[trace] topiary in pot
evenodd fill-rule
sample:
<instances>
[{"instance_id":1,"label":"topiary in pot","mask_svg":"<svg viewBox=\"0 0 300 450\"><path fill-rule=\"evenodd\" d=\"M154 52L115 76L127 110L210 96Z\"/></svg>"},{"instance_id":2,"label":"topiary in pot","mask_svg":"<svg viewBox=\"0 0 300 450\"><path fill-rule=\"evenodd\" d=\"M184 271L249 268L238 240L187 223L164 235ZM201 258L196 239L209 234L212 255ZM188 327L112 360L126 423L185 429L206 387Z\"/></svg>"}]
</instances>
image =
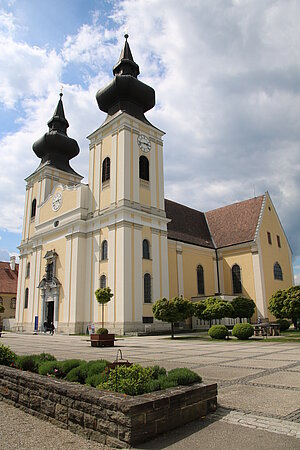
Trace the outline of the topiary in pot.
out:
<instances>
[{"instance_id":1,"label":"topiary in pot","mask_svg":"<svg viewBox=\"0 0 300 450\"><path fill-rule=\"evenodd\" d=\"M225 339L228 335L228 330L226 326L224 325L214 325L209 329L208 334L209 336L214 339Z\"/></svg>"},{"instance_id":2,"label":"topiary in pot","mask_svg":"<svg viewBox=\"0 0 300 450\"><path fill-rule=\"evenodd\" d=\"M291 323L288 320L284 319L279 319L276 321L280 326L280 330L281 332L285 331L289 329Z\"/></svg>"},{"instance_id":3,"label":"topiary in pot","mask_svg":"<svg viewBox=\"0 0 300 450\"><path fill-rule=\"evenodd\" d=\"M232 335L236 337L241 340L245 340L252 336L254 333L254 329L252 325L248 323L239 323L234 326L232 331Z\"/></svg>"},{"instance_id":4,"label":"topiary in pot","mask_svg":"<svg viewBox=\"0 0 300 450\"><path fill-rule=\"evenodd\" d=\"M108 329L106 328L99 328L96 330L96 334L102 335L104 334L108 334Z\"/></svg>"}]
</instances>

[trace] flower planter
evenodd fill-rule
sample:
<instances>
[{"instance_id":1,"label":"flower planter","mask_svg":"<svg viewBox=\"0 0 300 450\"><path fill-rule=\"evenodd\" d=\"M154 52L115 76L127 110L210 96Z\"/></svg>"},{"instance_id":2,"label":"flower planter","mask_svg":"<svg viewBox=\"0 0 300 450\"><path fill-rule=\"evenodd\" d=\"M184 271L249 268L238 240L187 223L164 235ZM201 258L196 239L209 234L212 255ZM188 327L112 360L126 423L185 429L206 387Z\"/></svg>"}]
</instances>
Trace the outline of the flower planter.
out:
<instances>
[{"instance_id":1,"label":"flower planter","mask_svg":"<svg viewBox=\"0 0 300 450\"><path fill-rule=\"evenodd\" d=\"M91 346L94 347L113 347L114 345L115 338L115 334L91 334Z\"/></svg>"}]
</instances>

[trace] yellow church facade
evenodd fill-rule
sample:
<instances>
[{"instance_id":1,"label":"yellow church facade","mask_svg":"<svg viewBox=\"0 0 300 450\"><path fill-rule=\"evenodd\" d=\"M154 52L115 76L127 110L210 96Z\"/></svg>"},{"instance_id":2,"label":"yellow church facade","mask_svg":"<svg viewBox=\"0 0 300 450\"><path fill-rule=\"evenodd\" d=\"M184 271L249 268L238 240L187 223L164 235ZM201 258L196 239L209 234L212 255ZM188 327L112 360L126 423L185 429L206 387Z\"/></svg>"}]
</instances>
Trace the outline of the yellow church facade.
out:
<instances>
[{"instance_id":1,"label":"yellow church facade","mask_svg":"<svg viewBox=\"0 0 300 450\"><path fill-rule=\"evenodd\" d=\"M20 260L16 314L16 329L20 331L42 330L45 323L54 323L58 333L84 333L89 324L100 324L103 319L109 331L119 333L142 331L151 324L152 330L159 330L169 326L153 319L152 306L156 299L163 297L183 296L195 300L218 294L230 299L239 294L252 298L257 306L257 315L272 319L268 310L268 300L275 290L290 287L293 283L291 251L285 234L268 193L255 198L204 213L165 199L163 168L163 132L151 124L143 114L155 105L155 91L137 79L139 68L133 59L126 36L125 44L118 62L113 68L114 78L104 89L99 90L96 96L99 108L107 113L104 123L89 136L89 167L88 184L82 183L82 177L71 168L69 161L79 153L78 143L67 136L67 125L61 96L53 116L48 123L49 131L33 145L33 150L41 160L39 167L27 179L22 241L20 247ZM94 295L96 288L110 286L114 296L104 309L104 318Z\"/></svg>"}]
</instances>

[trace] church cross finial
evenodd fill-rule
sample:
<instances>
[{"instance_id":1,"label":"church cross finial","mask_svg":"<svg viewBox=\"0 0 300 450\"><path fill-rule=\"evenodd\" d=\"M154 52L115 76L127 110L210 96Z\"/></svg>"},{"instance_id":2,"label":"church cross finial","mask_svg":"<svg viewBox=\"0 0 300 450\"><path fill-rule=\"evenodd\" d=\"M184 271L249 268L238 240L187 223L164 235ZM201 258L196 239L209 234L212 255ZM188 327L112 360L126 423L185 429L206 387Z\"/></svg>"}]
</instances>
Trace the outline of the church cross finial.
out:
<instances>
[{"instance_id":1,"label":"church cross finial","mask_svg":"<svg viewBox=\"0 0 300 450\"><path fill-rule=\"evenodd\" d=\"M60 96L61 99L63 95L63 85L61 85L60 92L59 96Z\"/></svg>"}]
</instances>

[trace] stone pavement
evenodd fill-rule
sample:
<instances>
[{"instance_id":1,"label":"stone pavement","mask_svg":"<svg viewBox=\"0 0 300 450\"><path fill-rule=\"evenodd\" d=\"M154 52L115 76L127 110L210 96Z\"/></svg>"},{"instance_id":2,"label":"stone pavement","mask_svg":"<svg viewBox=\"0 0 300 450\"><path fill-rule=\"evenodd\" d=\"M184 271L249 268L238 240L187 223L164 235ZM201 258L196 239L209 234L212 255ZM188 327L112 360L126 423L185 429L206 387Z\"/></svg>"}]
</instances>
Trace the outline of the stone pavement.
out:
<instances>
[{"instance_id":1,"label":"stone pavement","mask_svg":"<svg viewBox=\"0 0 300 450\"><path fill-rule=\"evenodd\" d=\"M176 367L188 367L201 375L204 382L218 382L219 390L218 401L220 407L216 413L202 421L190 424L138 448L192 448L199 439L202 448L224 448L220 434L226 436L231 437L231 449L238 449L247 435L250 440L247 447L251 448L250 441L261 449L277 448L300 449L300 425L300 349L298 343L283 343L258 341L207 341L194 339L194 335L184 338L180 336L173 341L164 336L118 338L115 348L91 348L88 340L85 336L35 335L3 333L1 341L19 354L39 353L45 351L52 353L59 359L68 358L80 358L88 360L104 358L110 360L115 360L118 347L122 350L124 358L146 366L157 364L164 366L167 370ZM215 435L214 444L206 439L211 435ZM9 447L6 442L6 449L18 447ZM76 448L72 446L59 448Z\"/></svg>"}]
</instances>

